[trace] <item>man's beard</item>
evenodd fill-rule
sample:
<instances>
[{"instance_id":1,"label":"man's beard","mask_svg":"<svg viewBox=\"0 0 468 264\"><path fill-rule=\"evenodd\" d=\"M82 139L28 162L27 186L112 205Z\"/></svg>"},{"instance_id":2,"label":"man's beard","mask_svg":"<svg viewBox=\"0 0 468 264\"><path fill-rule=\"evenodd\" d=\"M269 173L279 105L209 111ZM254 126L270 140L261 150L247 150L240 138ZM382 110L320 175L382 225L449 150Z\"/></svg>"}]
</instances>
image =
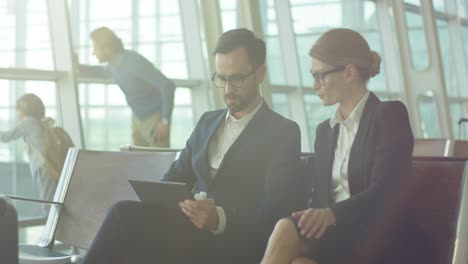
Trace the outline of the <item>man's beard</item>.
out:
<instances>
[{"instance_id":1,"label":"man's beard","mask_svg":"<svg viewBox=\"0 0 468 264\"><path fill-rule=\"evenodd\" d=\"M224 98L225 102L229 109L232 113L240 112L244 110L256 99L258 94L258 89L253 88L252 86L247 94L243 96L232 93L225 94ZM233 99L237 101L237 102L229 104L227 99Z\"/></svg>"}]
</instances>

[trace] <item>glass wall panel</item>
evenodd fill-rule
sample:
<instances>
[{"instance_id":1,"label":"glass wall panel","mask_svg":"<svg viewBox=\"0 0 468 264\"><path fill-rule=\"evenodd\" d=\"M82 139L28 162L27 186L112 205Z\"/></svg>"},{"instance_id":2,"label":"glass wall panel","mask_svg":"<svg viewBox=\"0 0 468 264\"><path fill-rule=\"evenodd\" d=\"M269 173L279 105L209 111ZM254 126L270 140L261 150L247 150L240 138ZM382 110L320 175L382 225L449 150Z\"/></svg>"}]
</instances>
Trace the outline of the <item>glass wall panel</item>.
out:
<instances>
[{"instance_id":1,"label":"glass wall panel","mask_svg":"<svg viewBox=\"0 0 468 264\"><path fill-rule=\"evenodd\" d=\"M131 128L132 116L131 110L126 103L124 95L116 84L80 84L80 97L81 115L86 145L87 149L104 150L119 150L120 146L124 144L131 144L132 140ZM171 147L178 148L184 146L193 128L193 122L191 92L190 88L177 88L175 95L175 104L172 116L171 133Z\"/></svg>"},{"instance_id":2,"label":"glass wall panel","mask_svg":"<svg viewBox=\"0 0 468 264\"><path fill-rule=\"evenodd\" d=\"M86 148L97 150L119 150L120 144L131 144L131 110L127 105L123 94L117 85L113 84L108 85L104 84L80 84L79 88L81 117L82 121Z\"/></svg>"},{"instance_id":3,"label":"glass wall panel","mask_svg":"<svg viewBox=\"0 0 468 264\"><path fill-rule=\"evenodd\" d=\"M465 0L459 0L457 3L457 11L458 15L462 18L468 18L468 2Z\"/></svg>"},{"instance_id":4,"label":"glass wall panel","mask_svg":"<svg viewBox=\"0 0 468 264\"><path fill-rule=\"evenodd\" d=\"M74 28L73 36L77 39L80 62L84 64L99 64L93 54L92 43L89 37L89 33L96 28L105 26L115 31L122 40L125 48L139 52L155 65L163 74L173 79L190 79L187 67L187 60L180 13L179 1L159 0L124 0L115 2L111 0L90 1L82 0L73 0L74 4L80 6L79 13L75 10L71 10L72 14L78 15L79 19ZM132 142L131 128L132 114L119 87L114 84L90 84L82 83L79 88L81 112L86 148L104 150L118 150L121 144L128 144ZM172 118L171 142L173 147L183 146L193 126L191 92L189 88L177 88L175 96L175 107ZM113 12L102 12L112 6Z\"/></svg>"},{"instance_id":5,"label":"glass wall panel","mask_svg":"<svg viewBox=\"0 0 468 264\"><path fill-rule=\"evenodd\" d=\"M309 136L311 144L312 144L311 149L313 153L314 148L314 144L316 135L316 129L319 124L332 116L337 109L337 105L325 107L319 97L315 95L309 94L304 95L305 104L305 108L308 121Z\"/></svg>"},{"instance_id":6,"label":"glass wall panel","mask_svg":"<svg viewBox=\"0 0 468 264\"><path fill-rule=\"evenodd\" d=\"M269 82L274 85L282 85L286 84L284 69L284 64L282 58L284 51L281 47L280 42L280 37L278 33L278 26L276 10L274 4L274 0L260 0L260 10L261 14L264 37L267 47L267 65Z\"/></svg>"},{"instance_id":7,"label":"glass wall panel","mask_svg":"<svg viewBox=\"0 0 468 264\"><path fill-rule=\"evenodd\" d=\"M238 5L238 1L236 0L219 0L219 4L221 12L221 18L222 22L223 32L239 27Z\"/></svg>"},{"instance_id":8,"label":"glass wall panel","mask_svg":"<svg viewBox=\"0 0 468 264\"><path fill-rule=\"evenodd\" d=\"M21 135L18 139L0 143L0 193L40 199L39 190L39 182L36 175L37 171L31 171L30 166L30 158L39 159L31 153L31 157L27 154L30 148ZM42 99L46 109L45 115L56 120L57 125L61 125L59 113L57 106L56 85L54 82L39 81L22 81L0 80L0 117L0 132L10 131L17 126L20 121L16 109L16 102L18 98L26 93L34 93ZM43 217L42 207L32 203L17 203L16 206L19 213L20 220L32 218ZM27 137L35 141L34 134L28 134Z\"/></svg>"},{"instance_id":9,"label":"glass wall panel","mask_svg":"<svg viewBox=\"0 0 468 264\"><path fill-rule=\"evenodd\" d=\"M457 74L456 76L455 65L451 40L447 20L437 19L437 25L440 51L442 59L443 68L445 83L445 87L449 98L457 98L460 94L458 87ZM449 105L451 119L453 135L457 138L461 136L458 131L458 121L462 114L461 109L461 104L451 104Z\"/></svg>"},{"instance_id":10,"label":"glass wall panel","mask_svg":"<svg viewBox=\"0 0 468 264\"><path fill-rule=\"evenodd\" d=\"M461 139L465 138L464 134L465 130L464 132L462 129L465 124L463 123L458 123L460 119L460 118L464 117L462 115L462 104L454 102L450 104L450 111L452 124L452 128L455 139Z\"/></svg>"},{"instance_id":11,"label":"glass wall panel","mask_svg":"<svg viewBox=\"0 0 468 264\"><path fill-rule=\"evenodd\" d=\"M93 56L92 43L89 37L89 33L96 28L104 26L108 27L114 31L122 39L125 48L137 51L147 58L167 76L171 78L175 78L184 79L189 77L187 69L185 46L184 42L178 1L156 0L144 0L140 1L124 0L120 1L106 0L92 1L76 0L81 7L80 17L78 26L74 27L79 32L73 32L74 38L78 39L78 47L75 47L79 53L81 63L90 64L98 64L97 59ZM103 12L109 8L112 7L113 12ZM77 11L72 10L72 13Z\"/></svg>"},{"instance_id":12,"label":"glass wall panel","mask_svg":"<svg viewBox=\"0 0 468 264\"><path fill-rule=\"evenodd\" d=\"M461 124L462 134L461 132L462 136L460 138L464 140L468 140L468 122L463 122L462 126ZM462 117L464 118L468 118L468 100L465 100L462 104L461 106L462 110Z\"/></svg>"},{"instance_id":13,"label":"glass wall panel","mask_svg":"<svg viewBox=\"0 0 468 264\"><path fill-rule=\"evenodd\" d=\"M191 88L177 88L176 92L175 97L176 98L171 127L171 147L176 148L181 148L185 147L187 139L189 138L194 127L194 121L192 105Z\"/></svg>"},{"instance_id":14,"label":"glass wall panel","mask_svg":"<svg viewBox=\"0 0 468 264\"><path fill-rule=\"evenodd\" d=\"M310 74L311 60L309 54L310 49L320 35L332 28L343 27L354 29L362 34L369 44L372 50L377 52L385 59L381 46L381 34L377 17L376 5L374 1L350 0L351 1L331 0L319 0L315 1L295 0L290 0L292 18L300 66L300 72L303 86L307 88L312 87L313 80ZM310 94L305 97L306 110L308 117L311 142L315 141L315 132L316 126L322 121L330 117L335 107L323 107L318 97L314 94ZM380 74L371 79L368 85L369 89L389 98L393 97L393 95L401 93L401 87L387 87L386 82L386 75L384 66L382 63Z\"/></svg>"},{"instance_id":15,"label":"glass wall panel","mask_svg":"<svg viewBox=\"0 0 468 264\"><path fill-rule=\"evenodd\" d=\"M307 77L310 69L310 58L308 54L311 47L318 37L329 28L339 27L343 24L342 1L338 0L310 1L290 0L291 12L293 23L294 32L296 37L296 42L300 66L303 86L312 86L312 79Z\"/></svg>"},{"instance_id":16,"label":"glass wall panel","mask_svg":"<svg viewBox=\"0 0 468 264\"><path fill-rule=\"evenodd\" d=\"M419 120L422 131L423 138L441 138L441 132L439 126L440 122L439 121L438 111L436 103L432 96L425 96L419 98L418 102L419 114L421 119Z\"/></svg>"},{"instance_id":17,"label":"glass wall panel","mask_svg":"<svg viewBox=\"0 0 468 264\"><path fill-rule=\"evenodd\" d=\"M349 1L336 1L331 0L315 1L308 2L304 1L290 0L291 6L291 13L293 18L293 22L299 59L303 86L312 87L312 79L308 75L310 68L310 61L309 50L321 34L332 28L341 27L345 27L353 29L361 33L367 40L371 48L377 52L382 56L380 40L380 35L377 18L375 3L372 1L353 0ZM369 89L375 91L391 91L386 87L385 70L382 63L381 73L371 80L368 86ZM361 13L361 16L357 16L351 12L344 12L350 8Z\"/></svg>"},{"instance_id":18,"label":"glass wall panel","mask_svg":"<svg viewBox=\"0 0 468 264\"><path fill-rule=\"evenodd\" d=\"M465 65L467 65L467 72L468 70L468 24L467 26L463 26L463 31L464 49ZM468 98L468 89L461 89L460 94L463 98ZM468 71L467 74L468 76Z\"/></svg>"},{"instance_id":19,"label":"glass wall panel","mask_svg":"<svg viewBox=\"0 0 468 264\"><path fill-rule=\"evenodd\" d=\"M272 93L272 107L274 111L279 113L285 117L289 118L290 117L289 106L289 102L288 95L285 93Z\"/></svg>"},{"instance_id":20,"label":"glass wall panel","mask_svg":"<svg viewBox=\"0 0 468 264\"><path fill-rule=\"evenodd\" d=\"M439 45L442 59L443 67L445 82L447 93L449 97L455 97L459 94L458 90L458 86L456 73L454 65L453 49L451 47L454 45L451 45L450 34L448 27L448 22L445 20L437 19L437 25L439 41Z\"/></svg>"},{"instance_id":21,"label":"glass wall panel","mask_svg":"<svg viewBox=\"0 0 468 264\"><path fill-rule=\"evenodd\" d=\"M454 0L433 0L433 6L436 11L442 12L446 12L446 10L445 1L452 1Z\"/></svg>"},{"instance_id":22,"label":"glass wall panel","mask_svg":"<svg viewBox=\"0 0 468 264\"><path fill-rule=\"evenodd\" d=\"M54 68L47 10L47 4L46 0L0 0L0 67L9 68L31 68L51 70Z\"/></svg>"},{"instance_id":23,"label":"glass wall panel","mask_svg":"<svg viewBox=\"0 0 468 264\"><path fill-rule=\"evenodd\" d=\"M457 1L455 0L432 0L433 2L433 6L435 10L440 12L444 12L446 11L445 6L445 1ZM404 0L405 4L406 3L420 7L421 5L421 1L419 0Z\"/></svg>"},{"instance_id":24,"label":"glass wall panel","mask_svg":"<svg viewBox=\"0 0 468 264\"><path fill-rule=\"evenodd\" d=\"M411 4L417 6L421 7L419 6L421 6L420 0L404 0L405 3Z\"/></svg>"},{"instance_id":25,"label":"glass wall panel","mask_svg":"<svg viewBox=\"0 0 468 264\"><path fill-rule=\"evenodd\" d=\"M409 44L411 51L411 55L413 67L416 71L421 71L425 69L429 66L429 58L425 32L424 30L423 19L421 14L410 11L406 11L406 22L408 33L409 40Z\"/></svg>"}]
</instances>

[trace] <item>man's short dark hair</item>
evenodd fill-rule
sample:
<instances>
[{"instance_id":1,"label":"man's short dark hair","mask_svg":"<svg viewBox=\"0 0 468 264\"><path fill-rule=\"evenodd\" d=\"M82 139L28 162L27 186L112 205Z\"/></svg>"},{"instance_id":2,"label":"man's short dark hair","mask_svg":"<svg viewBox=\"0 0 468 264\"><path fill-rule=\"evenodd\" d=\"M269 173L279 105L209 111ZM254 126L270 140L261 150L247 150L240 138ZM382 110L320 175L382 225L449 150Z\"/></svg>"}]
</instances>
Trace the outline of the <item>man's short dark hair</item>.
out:
<instances>
[{"instance_id":1,"label":"man's short dark hair","mask_svg":"<svg viewBox=\"0 0 468 264\"><path fill-rule=\"evenodd\" d=\"M247 52L249 61L255 68L265 64L266 50L266 46L264 41L256 37L253 32L247 29L243 28L239 28L225 32L218 38L217 45L212 55L221 54L225 54L230 52L235 49L240 48L245 48Z\"/></svg>"},{"instance_id":2,"label":"man's short dark hair","mask_svg":"<svg viewBox=\"0 0 468 264\"><path fill-rule=\"evenodd\" d=\"M109 49L113 52L119 52L123 50L124 48L122 40L110 29L106 27L101 27L94 30L90 33L90 38L94 41L99 45L105 48Z\"/></svg>"}]
</instances>

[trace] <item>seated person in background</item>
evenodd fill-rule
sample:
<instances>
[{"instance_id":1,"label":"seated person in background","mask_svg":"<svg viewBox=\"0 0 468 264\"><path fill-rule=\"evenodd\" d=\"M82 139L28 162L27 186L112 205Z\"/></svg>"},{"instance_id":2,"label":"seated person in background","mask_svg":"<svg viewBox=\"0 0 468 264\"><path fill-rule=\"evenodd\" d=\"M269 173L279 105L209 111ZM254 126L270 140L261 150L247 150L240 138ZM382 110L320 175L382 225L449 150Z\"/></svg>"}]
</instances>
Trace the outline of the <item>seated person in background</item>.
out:
<instances>
[{"instance_id":1,"label":"seated person in background","mask_svg":"<svg viewBox=\"0 0 468 264\"><path fill-rule=\"evenodd\" d=\"M81 73L110 75L118 85L124 94L127 102L133 113L132 124L132 132L133 144L145 147L163 147L168 148L170 145L170 122L173 109L175 84L157 69L153 64L140 54L134 51L124 49L122 41L113 31L106 27L100 27L91 32L90 37L93 42L94 54L100 63L109 63L104 67L100 66L78 65L79 70Z\"/></svg>"},{"instance_id":2,"label":"seated person in background","mask_svg":"<svg viewBox=\"0 0 468 264\"><path fill-rule=\"evenodd\" d=\"M85 264L124 263L258 263L264 251L266 243L276 221L298 209L297 202L292 194L297 186L300 157L300 131L297 124L272 111L260 95L260 84L264 79L266 71L265 61L266 49L264 41L255 37L248 29L234 29L223 34L218 40L215 51L216 71L212 76L213 84L223 90L227 109L208 112L202 116L190 137L178 160L173 163L163 180L187 183L197 198L199 193L206 193L208 199L195 201L181 201L180 208L166 209L137 202L120 202L111 209L84 259Z\"/></svg>"},{"instance_id":3,"label":"seated person in background","mask_svg":"<svg viewBox=\"0 0 468 264\"><path fill-rule=\"evenodd\" d=\"M372 51L364 38L355 31L341 28L331 30L323 34L312 47L309 53L311 57L311 73L314 78L314 88L325 106L329 106L338 103L338 107L333 116L317 126L315 146L316 158L314 172L314 191L310 201L310 207L292 214L291 218L283 219L278 222L270 238L262 263L266 264L307 263L332 264L343 263L385 263L370 261L366 252L361 252L372 233L378 219L389 206L401 179L407 175L411 167L413 144L413 137L406 108L401 102L395 101L382 102L366 88L369 79L379 73L381 58L376 52Z\"/></svg>"},{"instance_id":4,"label":"seated person in background","mask_svg":"<svg viewBox=\"0 0 468 264\"><path fill-rule=\"evenodd\" d=\"M13 129L7 132L0 132L0 138L2 142L7 142L21 138L23 138L26 144L32 178L35 185L37 186L40 199L49 201L53 200L58 180L60 176L61 170L65 156L61 157L56 156L58 152L55 145L56 140L53 128L54 120L50 118L45 118L45 108L41 99L37 96L33 94L25 94L18 99L16 105L17 114L19 122ZM49 206L44 204L43 209L47 215Z\"/></svg>"}]
</instances>

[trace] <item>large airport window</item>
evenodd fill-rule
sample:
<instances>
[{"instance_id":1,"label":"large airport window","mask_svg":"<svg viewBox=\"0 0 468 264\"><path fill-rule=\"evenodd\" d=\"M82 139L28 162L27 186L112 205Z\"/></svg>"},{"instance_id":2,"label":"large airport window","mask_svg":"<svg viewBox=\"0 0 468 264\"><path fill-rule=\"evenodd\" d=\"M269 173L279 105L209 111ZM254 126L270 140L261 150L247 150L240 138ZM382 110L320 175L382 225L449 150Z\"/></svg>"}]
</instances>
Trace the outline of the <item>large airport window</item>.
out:
<instances>
[{"instance_id":1,"label":"large airport window","mask_svg":"<svg viewBox=\"0 0 468 264\"><path fill-rule=\"evenodd\" d=\"M171 132L171 147L176 148L182 148L186 146L186 141L189 137L194 127L194 119L193 114L191 90L190 88L180 87L176 89L175 98L175 104L172 117Z\"/></svg>"},{"instance_id":2,"label":"large airport window","mask_svg":"<svg viewBox=\"0 0 468 264\"><path fill-rule=\"evenodd\" d=\"M452 102L454 103L450 103L450 111L452 124L452 128L454 136L457 139L465 139L466 137L465 135L466 131L464 131L465 123L458 123L459 121L463 116L462 104L458 102Z\"/></svg>"},{"instance_id":3,"label":"large airport window","mask_svg":"<svg viewBox=\"0 0 468 264\"><path fill-rule=\"evenodd\" d=\"M418 100L418 105L420 120L420 124L423 138L440 138L441 136L440 125L437 106L433 96L433 93L429 91L427 95L421 96Z\"/></svg>"},{"instance_id":4,"label":"large airport window","mask_svg":"<svg viewBox=\"0 0 468 264\"><path fill-rule=\"evenodd\" d=\"M289 118L290 117L288 95L285 93L272 93L272 106L273 110L279 113L285 117Z\"/></svg>"},{"instance_id":5,"label":"large airport window","mask_svg":"<svg viewBox=\"0 0 468 264\"><path fill-rule=\"evenodd\" d=\"M134 45L138 45L138 50L158 67L163 73L172 78L176 78L183 79L188 78L188 73L186 63L186 56L179 7L179 1L160 1L162 0L152 1L147 0L145 1L138 1L140 13L136 21L139 30L138 39Z\"/></svg>"},{"instance_id":6,"label":"large airport window","mask_svg":"<svg viewBox=\"0 0 468 264\"><path fill-rule=\"evenodd\" d=\"M219 0L219 4L221 13L223 32L233 29L237 28L239 27L239 23L238 6L239 5L238 0Z\"/></svg>"},{"instance_id":7,"label":"large airport window","mask_svg":"<svg viewBox=\"0 0 468 264\"><path fill-rule=\"evenodd\" d=\"M132 116L131 111L126 102L123 94L117 85L113 84L81 84L79 88L81 113L85 141L87 149L104 150L119 150L120 146L124 144L131 144L132 140L131 129ZM191 88L176 88L175 99L175 103L171 125L171 147L178 148L183 147L193 128L193 119L191 95Z\"/></svg>"},{"instance_id":8,"label":"large airport window","mask_svg":"<svg viewBox=\"0 0 468 264\"><path fill-rule=\"evenodd\" d=\"M468 72L468 67L468 25L463 27L463 31L462 31L464 42L464 47L465 63ZM468 98L468 89L461 89L460 94L463 98ZM467 75L468 75L468 73L467 71Z\"/></svg>"},{"instance_id":9,"label":"large airport window","mask_svg":"<svg viewBox=\"0 0 468 264\"><path fill-rule=\"evenodd\" d=\"M380 37L375 2L371 1L361 1L355 0L343 2L345 1L328 0L314 1L290 0L291 6L291 11L300 65L303 86L312 87L312 79L309 75L310 65L310 57L308 53L312 45L322 33L332 28L341 27L351 28L359 32L365 37L372 49L379 53L381 56L385 56L381 51ZM382 63L381 68L381 73L371 80L368 86L370 90L377 91L390 91L390 88L386 88L385 73ZM351 8L362 15L357 16L351 12L347 12Z\"/></svg>"},{"instance_id":10,"label":"large airport window","mask_svg":"<svg viewBox=\"0 0 468 264\"><path fill-rule=\"evenodd\" d=\"M406 10L406 23L409 41L409 45L411 50L411 55L413 67L416 71L422 71L429 66L429 58L426 37L423 20L421 14Z\"/></svg>"},{"instance_id":11,"label":"large airport window","mask_svg":"<svg viewBox=\"0 0 468 264\"><path fill-rule=\"evenodd\" d=\"M450 38L450 33L448 27L448 22L445 20L437 19L437 25L439 41L440 52L442 60L443 70L444 74L445 84L448 96L451 97L458 96L459 92L458 91L457 78L454 63L453 51Z\"/></svg>"},{"instance_id":12,"label":"large airport window","mask_svg":"<svg viewBox=\"0 0 468 264\"><path fill-rule=\"evenodd\" d=\"M436 11L445 12L445 2L446 0L433 0L433 6ZM404 2L412 5L420 7L421 5L421 0L405 0ZM454 1L452 0L447 0L449 1Z\"/></svg>"},{"instance_id":13,"label":"large airport window","mask_svg":"<svg viewBox=\"0 0 468 264\"><path fill-rule=\"evenodd\" d=\"M286 84L284 69L284 65L282 55L286 55L281 47L280 42L280 37L278 31L277 13L274 4L274 0L260 0L260 10L261 14L264 37L266 42L267 48L267 52L268 76L270 84L275 85L282 85Z\"/></svg>"},{"instance_id":14,"label":"large airport window","mask_svg":"<svg viewBox=\"0 0 468 264\"><path fill-rule=\"evenodd\" d=\"M361 33L368 42L371 48L382 56L385 61L385 55L382 51L381 40L381 35L375 1L369 1L353 0L349 1L327 0L310 1L300 0L290 0L292 18L300 67L302 85L307 88L311 88L313 84L313 80L309 73L311 65L309 50L321 34L332 28L341 27L345 27L353 29ZM305 109L309 131L310 140L312 147L315 139L315 130L318 124L330 117L336 108L336 105L331 107L324 107L319 97L313 94L308 94L304 96ZM402 92L401 87L387 87L385 69L382 63L380 74L371 79L367 87L372 91L384 96L391 97Z\"/></svg>"},{"instance_id":15,"label":"large airport window","mask_svg":"<svg viewBox=\"0 0 468 264\"><path fill-rule=\"evenodd\" d=\"M313 150L316 134L316 129L319 124L325 120L331 117L336 110L338 105L330 106L324 106L321 100L317 95L313 94L306 94L304 97L305 109L308 122L309 136L311 144Z\"/></svg>"},{"instance_id":16,"label":"large airport window","mask_svg":"<svg viewBox=\"0 0 468 264\"><path fill-rule=\"evenodd\" d=\"M32 198L46 199L40 196L39 189L40 181L37 176L37 163L40 158L36 157L33 153L30 143L35 142L41 145L40 138L34 138L34 134L28 134L28 143L21 137L15 140L11 138L11 142L0 142L0 193L20 196ZM16 102L18 98L27 93L33 93L41 99L45 107L45 115L56 120L57 125L61 125L60 112L57 105L56 85L55 82L41 81L24 81L0 80L0 112L0 132L12 131L20 122L20 118L17 113L16 108ZM45 216L41 206L33 203L17 203L16 206L20 220Z\"/></svg>"},{"instance_id":17,"label":"large airport window","mask_svg":"<svg viewBox=\"0 0 468 264\"><path fill-rule=\"evenodd\" d=\"M405 3L411 4L417 6L421 6L420 0L404 0Z\"/></svg>"},{"instance_id":18,"label":"large airport window","mask_svg":"<svg viewBox=\"0 0 468 264\"><path fill-rule=\"evenodd\" d=\"M461 103L462 117L464 118L468 118L468 100L464 100L462 104ZM465 137L461 137L461 139L466 140L468 140L468 122L463 122L463 125L461 125L462 133L462 135Z\"/></svg>"},{"instance_id":19,"label":"large airport window","mask_svg":"<svg viewBox=\"0 0 468 264\"><path fill-rule=\"evenodd\" d=\"M48 18L46 0L16 0L14 1L0 0L0 67L11 68L32 68L50 70L54 68Z\"/></svg>"},{"instance_id":20,"label":"large airport window","mask_svg":"<svg viewBox=\"0 0 468 264\"><path fill-rule=\"evenodd\" d=\"M299 60L302 79L302 84L308 87L312 86L312 79L308 77L310 68L310 58L308 54L309 50L318 37L329 28L338 27L343 26L343 18L342 1L336 0L312 1L294 0L290 0L291 12L293 23L293 27L296 39L296 43Z\"/></svg>"},{"instance_id":21,"label":"large airport window","mask_svg":"<svg viewBox=\"0 0 468 264\"><path fill-rule=\"evenodd\" d=\"M444 75L445 85L446 90L449 98L457 98L460 93L458 86L457 74L454 65L455 65L452 46L451 41L450 34L447 20L437 19L437 25L439 41L440 52L441 56ZM457 138L462 135L458 135L458 121L462 114L461 111L461 104L450 104L450 114L452 126L453 135Z\"/></svg>"},{"instance_id":22,"label":"large airport window","mask_svg":"<svg viewBox=\"0 0 468 264\"><path fill-rule=\"evenodd\" d=\"M186 62L185 46L184 42L178 1L147 0L141 1L132 1L128 0L116 1L107 0L93 1L76 0L80 6L80 14L79 25L74 27L75 31L73 32L74 38L78 40L78 47L75 47L78 51L81 63L90 64L99 64L93 55L92 44L88 34L93 30L99 27L105 26L115 31L117 35L121 38L124 44L125 48L137 51L147 58L166 75L171 78L175 78L184 79L189 77ZM111 6L114 12L102 12ZM78 12L75 10L71 10L71 13Z\"/></svg>"}]
</instances>

